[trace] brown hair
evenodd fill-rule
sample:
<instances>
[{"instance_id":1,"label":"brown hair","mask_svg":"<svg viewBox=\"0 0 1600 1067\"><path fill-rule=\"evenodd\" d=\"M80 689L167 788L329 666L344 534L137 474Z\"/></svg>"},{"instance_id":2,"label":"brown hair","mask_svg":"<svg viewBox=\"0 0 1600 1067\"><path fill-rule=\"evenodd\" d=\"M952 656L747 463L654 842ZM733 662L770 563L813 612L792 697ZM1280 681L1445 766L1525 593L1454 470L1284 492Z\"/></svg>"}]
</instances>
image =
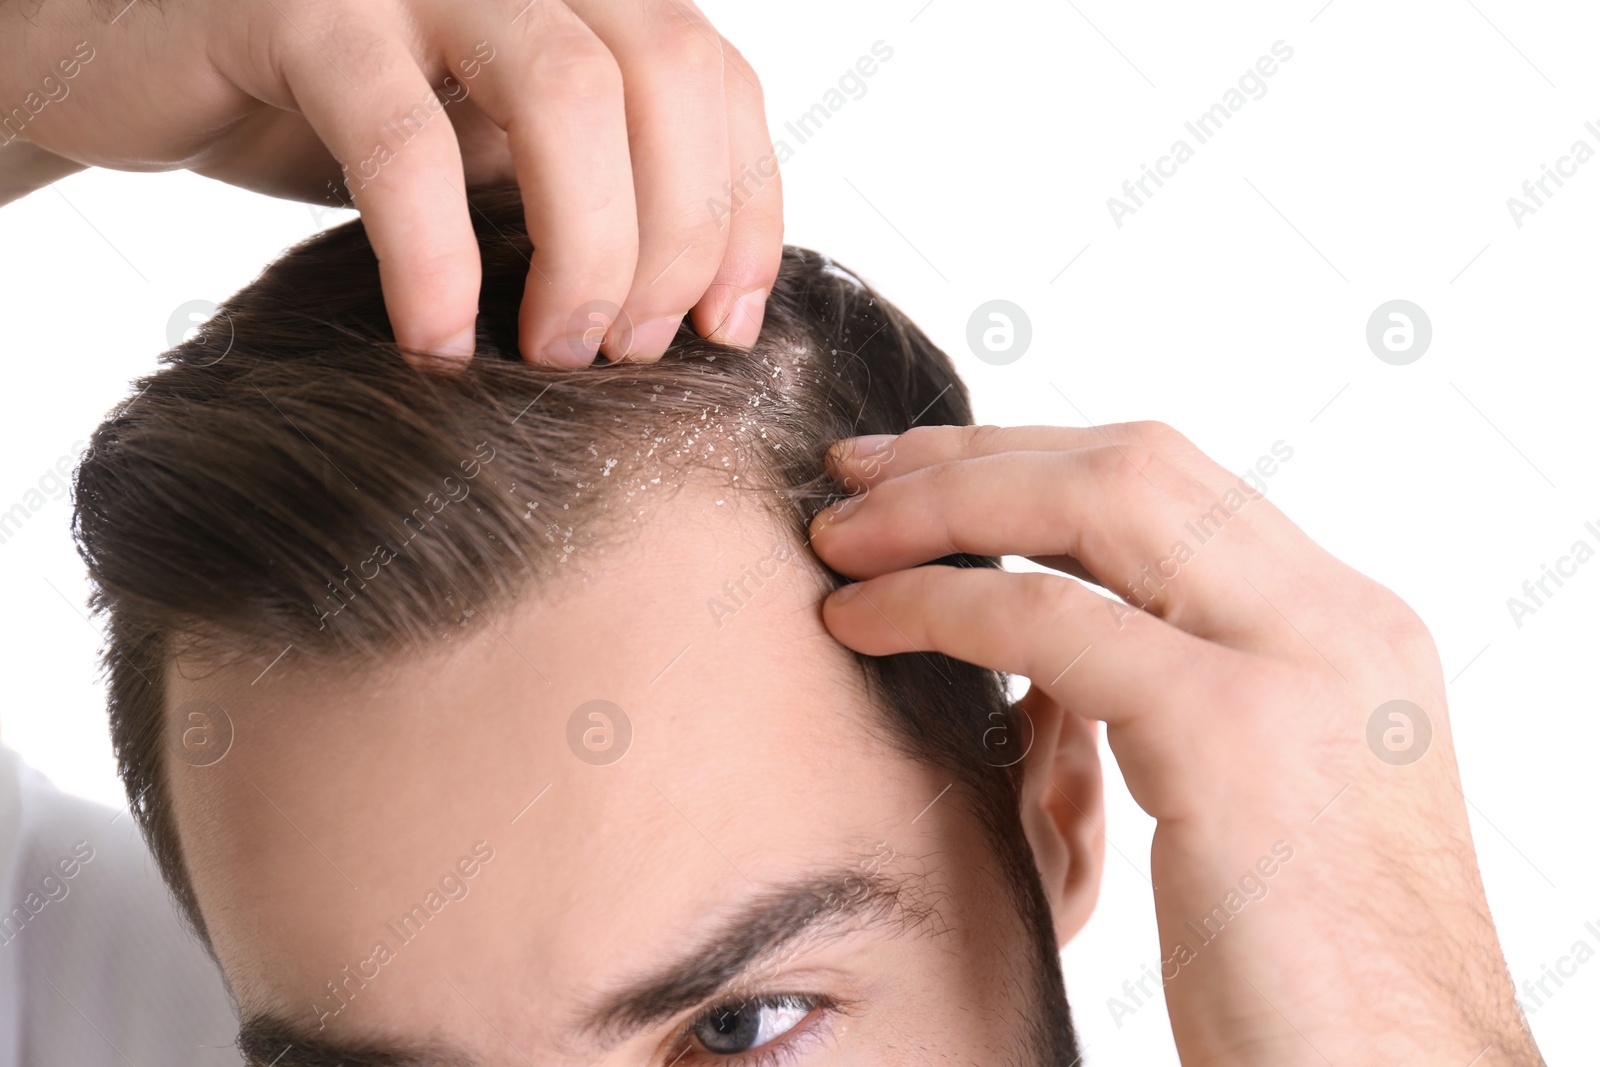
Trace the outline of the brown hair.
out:
<instances>
[{"instance_id":1,"label":"brown hair","mask_svg":"<svg viewBox=\"0 0 1600 1067\"><path fill-rule=\"evenodd\" d=\"M853 274L813 251L786 248L758 344L749 353L681 333L661 363L566 370L529 365L518 358L518 315L530 249L515 188L475 191L471 205L484 263L476 356L459 374L419 369L400 358L384 311L376 260L359 221L321 232L292 249L227 302L200 333L171 350L95 433L76 476L74 534L94 587L91 605L104 617L112 739L131 809L194 932L206 939L164 787L164 668L174 654L190 646L270 657L292 643L296 658L349 663L378 660L413 642L432 642L532 589L594 540L606 507L651 505L650 471L706 465L762 493L803 542L811 515L840 494L822 471L823 452L837 438L972 421L968 398L951 362L919 329ZM938 654L857 658L886 735L911 757L944 768L987 828L1024 920L1044 946L1047 988L1063 999L1049 914L1018 818L1019 767L997 767L992 727L1013 721L1003 676ZM699 432L714 425L739 444L740 460ZM943 562L991 567L995 560L955 556ZM491 467L494 477L472 484L475 464Z\"/></svg>"}]
</instances>

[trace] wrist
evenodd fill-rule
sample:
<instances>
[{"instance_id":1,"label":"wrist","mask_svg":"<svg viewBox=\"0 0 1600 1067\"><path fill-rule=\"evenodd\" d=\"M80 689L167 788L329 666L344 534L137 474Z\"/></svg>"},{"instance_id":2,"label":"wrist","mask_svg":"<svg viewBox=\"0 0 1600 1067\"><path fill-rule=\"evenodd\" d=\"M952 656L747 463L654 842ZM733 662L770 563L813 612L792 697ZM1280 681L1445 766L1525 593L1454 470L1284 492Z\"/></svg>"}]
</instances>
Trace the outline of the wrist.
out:
<instances>
[{"instance_id":1,"label":"wrist","mask_svg":"<svg viewBox=\"0 0 1600 1067\"><path fill-rule=\"evenodd\" d=\"M1161 943L1161 976L1178 1049L1186 1065L1370 1063L1534 1067L1543 1063L1519 1010L1481 886L1469 838L1447 833L1432 841L1394 842L1383 852L1353 845L1348 824L1330 815L1294 835L1290 857L1222 849L1214 838L1203 843L1212 855L1229 852L1229 863L1219 864L1197 855L1196 842L1160 838L1153 865ZM1266 875L1251 859L1265 859Z\"/></svg>"}]
</instances>

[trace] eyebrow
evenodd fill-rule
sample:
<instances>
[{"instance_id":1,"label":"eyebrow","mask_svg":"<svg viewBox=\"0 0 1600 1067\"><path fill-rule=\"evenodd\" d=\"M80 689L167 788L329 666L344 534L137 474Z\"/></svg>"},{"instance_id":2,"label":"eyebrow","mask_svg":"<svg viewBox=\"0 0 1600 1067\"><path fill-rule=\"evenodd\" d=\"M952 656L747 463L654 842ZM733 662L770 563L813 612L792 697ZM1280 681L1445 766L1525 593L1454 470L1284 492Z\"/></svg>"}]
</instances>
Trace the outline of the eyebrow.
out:
<instances>
[{"instance_id":1,"label":"eyebrow","mask_svg":"<svg viewBox=\"0 0 1600 1067\"><path fill-rule=\"evenodd\" d=\"M478 1067L482 1062L455 1045L422 1042L412 1039L326 1039L278 1014L263 1011L244 1018L236 1043L246 1063L253 1067Z\"/></svg>"},{"instance_id":2,"label":"eyebrow","mask_svg":"<svg viewBox=\"0 0 1600 1067\"><path fill-rule=\"evenodd\" d=\"M813 939L831 939L887 924L902 932L924 923L933 910L911 878L859 866L839 866L764 888L740 901L693 947L672 961L600 996L594 1006L578 1010L576 1034L605 1049L636 1033L710 1000L762 965L777 965L787 952ZM237 1043L248 1064L267 1067L475 1067L482 1062L462 1048L447 1043L385 1038L326 1038L275 1012L255 1012L243 1019Z\"/></svg>"},{"instance_id":3,"label":"eyebrow","mask_svg":"<svg viewBox=\"0 0 1600 1067\"><path fill-rule=\"evenodd\" d=\"M594 1035L602 1046L610 1046L639 1031L714 998L761 965L775 965L802 941L831 939L889 923L903 932L922 923L932 912L915 882L904 876L852 866L836 868L766 889L742 901L695 947L677 959L607 995L583 1017L579 1032Z\"/></svg>"}]
</instances>

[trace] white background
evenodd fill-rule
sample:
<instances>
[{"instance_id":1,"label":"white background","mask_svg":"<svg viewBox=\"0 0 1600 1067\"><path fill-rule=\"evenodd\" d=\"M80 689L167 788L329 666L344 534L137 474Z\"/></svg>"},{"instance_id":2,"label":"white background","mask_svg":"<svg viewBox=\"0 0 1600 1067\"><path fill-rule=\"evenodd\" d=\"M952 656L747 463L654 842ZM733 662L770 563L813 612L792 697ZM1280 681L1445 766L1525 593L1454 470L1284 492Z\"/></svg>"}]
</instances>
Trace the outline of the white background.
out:
<instances>
[{"instance_id":1,"label":"white background","mask_svg":"<svg viewBox=\"0 0 1600 1067\"><path fill-rule=\"evenodd\" d=\"M1227 467L1241 472L1281 439L1295 451L1270 482L1269 495L1322 545L1404 596L1431 626L1445 668L1463 780L1491 904L1519 984L1585 941L1600 949L1600 865L1595 858L1597 559L1517 627L1505 602L1581 538L1600 549L1600 481L1595 474L1594 236L1600 207L1600 159L1585 166L1518 228L1505 202L1581 138L1600 148L1583 123L1600 119L1599 19L1588 5L1461 0L1390 5L1370 0L1219 5L816 0L798 6L707 0L706 11L762 73L774 135L794 151L785 169L788 241L824 250L883 289L957 358L985 422L1075 424L1153 418L1174 424ZM0 511L23 499L166 346L168 316L187 300L225 298L298 237L342 219L189 176L95 173L75 176L0 211L0 323L6 378L0 433ZM5 740L65 788L120 806L94 661L99 636L81 615L85 590L63 498L49 501L0 550L0 716ZM1175 1064L1161 1003L1114 1022L1106 1001L1159 959L1147 873L1152 823L1130 802L1107 752L1110 844L1100 909L1065 954L1071 1000L1093 1063ZM1600 961L1589 962L1530 1018L1551 1063L1589 1058L1600 995ZM1431 348L1407 367L1380 363L1364 341L1368 315L1395 297L1420 304L1434 326ZM994 297L1016 302L1031 318L1032 345L1011 365L986 365L966 345L967 316ZM1280 39L1294 54L1218 135L1201 146L1184 129ZM881 39L894 54L806 144L785 130ZM1119 229L1105 202L1182 136L1197 153Z\"/></svg>"}]
</instances>

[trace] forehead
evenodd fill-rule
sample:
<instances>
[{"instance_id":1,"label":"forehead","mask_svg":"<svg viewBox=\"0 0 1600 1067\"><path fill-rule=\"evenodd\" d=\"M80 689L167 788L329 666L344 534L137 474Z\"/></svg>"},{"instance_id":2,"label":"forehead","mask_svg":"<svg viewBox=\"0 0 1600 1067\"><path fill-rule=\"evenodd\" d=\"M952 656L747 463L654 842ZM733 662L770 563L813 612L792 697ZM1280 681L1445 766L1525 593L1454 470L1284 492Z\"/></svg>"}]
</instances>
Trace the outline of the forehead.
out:
<instances>
[{"instance_id":1,"label":"forehead","mask_svg":"<svg viewBox=\"0 0 1600 1067\"><path fill-rule=\"evenodd\" d=\"M946 783L890 751L861 690L855 664L821 627L821 576L762 507L717 488L692 482L629 538L541 596L496 613L441 649L415 651L359 677L296 668L295 652L204 672L176 663L168 673L168 752L182 751L183 707L202 700L224 708L233 726L232 745L218 761L170 759L167 765L181 844L214 946L245 1010L273 1009L315 1024L309 1004L354 968L387 942L396 958L362 995L362 1020L373 1027L464 1011L441 978L495 975L492 985L468 978L480 995L555 1006L681 949L708 909L755 884L873 852L874 842L905 826ZM429 934L400 942L404 917L421 905Z\"/></svg>"}]
</instances>

